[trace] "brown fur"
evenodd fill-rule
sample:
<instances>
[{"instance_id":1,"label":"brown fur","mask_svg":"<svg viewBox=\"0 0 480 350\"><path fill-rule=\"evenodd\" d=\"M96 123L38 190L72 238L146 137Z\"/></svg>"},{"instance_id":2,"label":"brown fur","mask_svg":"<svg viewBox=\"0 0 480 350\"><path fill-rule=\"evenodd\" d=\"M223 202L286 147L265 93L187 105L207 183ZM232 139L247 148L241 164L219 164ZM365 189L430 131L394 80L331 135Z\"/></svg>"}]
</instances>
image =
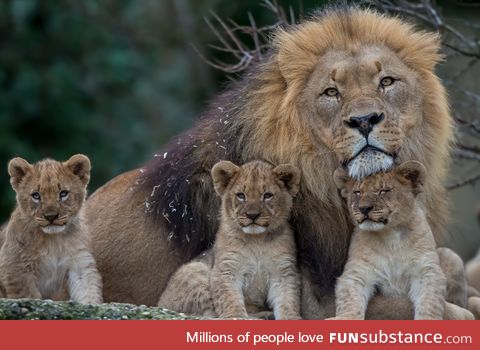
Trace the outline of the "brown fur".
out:
<instances>
[{"instance_id":1,"label":"brown fur","mask_svg":"<svg viewBox=\"0 0 480 350\"><path fill-rule=\"evenodd\" d=\"M101 272L106 276L105 291L107 300L149 304L155 304L169 277L182 263L193 258L212 244L219 224L215 218L219 206L209 174L211 167L222 158L241 164L253 159L265 159L275 164L292 163L304 174L302 184L293 206L292 225L296 233L301 269L308 272L311 280L310 302L321 305L305 305L304 311L324 309L332 298L335 279L341 274L346 258L352 227L345 207L330 176L340 163L350 163L355 142L360 142L358 134L343 124L347 117L372 111L384 113L385 119L371 131L383 144L385 153L365 152L356 157L355 163L364 174L376 167L377 162L367 160L377 156L380 164L387 165L392 161L420 160L429 170L420 200L425 207L427 218L435 236L441 236L445 229L447 216L445 191L441 184L446 175L453 132L445 91L434 71L435 64L440 60L438 36L434 34L416 31L413 26L399 19L381 15L370 10L348 9L327 11L301 24L277 33L270 56L247 73L244 78L216 99L198 124L173 140L144 168L120 176L96 192L89 201L87 210L92 226L97 234L95 251ZM389 88L379 86L380 78L389 73L399 79ZM341 92L340 99L327 98L324 93L331 83ZM389 316L384 312L379 317L409 317L395 309ZM309 317L323 317L319 311Z\"/></svg>"},{"instance_id":2,"label":"brown fur","mask_svg":"<svg viewBox=\"0 0 480 350\"><path fill-rule=\"evenodd\" d=\"M412 300L416 319L443 319L450 309L458 309L459 313L454 319L465 318L473 320L473 316L466 310L449 304L445 309L447 290L447 279L440 265L439 252L443 257L443 262L447 261L447 255L452 251L446 250L437 251L433 235L427 221L422 204L417 200L417 196L422 190L426 174L424 166L420 162L411 161L402 164L391 172L368 176L361 181L350 180L343 169L338 169L335 173L335 181L347 199L356 228L353 234L349 251L349 257L342 275L338 280L336 287L336 319L364 319L368 302L377 290L388 297L408 296ZM461 268L462 280L459 287L455 285L447 291L451 294L461 294L459 302L466 308L466 293L462 261L458 258ZM444 269L453 270L454 266L443 264Z\"/></svg>"},{"instance_id":3,"label":"brown fur","mask_svg":"<svg viewBox=\"0 0 480 350\"><path fill-rule=\"evenodd\" d=\"M300 277L296 267L296 251L293 233L287 221L292 204L292 198L297 194L300 177L298 169L289 165L280 165L276 167L260 161L251 162L239 167L228 161L223 161L216 164L212 170L213 183L217 192L222 198L220 225L213 251L203 257L183 266L173 275L159 301L159 306L186 313L227 318L247 318L250 314L271 308L276 319L300 319Z\"/></svg>"},{"instance_id":4,"label":"brown fur","mask_svg":"<svg viewBox=\"0 0 480 350\"><path fill-rule=\"evenodd\" d=\"M90 161L86 156L76 155L63 163L47 159L32 165L20 158L12 159L9 164L9 171L12 186L17 194L17 206L11 216L5 231L5 241L0 250L0 279L4 288L5 296L11 298L46 298L60 300L67 298L83 303L98 303L102 302L101 280L96 268L95 262L90 251L90 240L82 209L90 176Z\"/></svg>"}]
</instances>

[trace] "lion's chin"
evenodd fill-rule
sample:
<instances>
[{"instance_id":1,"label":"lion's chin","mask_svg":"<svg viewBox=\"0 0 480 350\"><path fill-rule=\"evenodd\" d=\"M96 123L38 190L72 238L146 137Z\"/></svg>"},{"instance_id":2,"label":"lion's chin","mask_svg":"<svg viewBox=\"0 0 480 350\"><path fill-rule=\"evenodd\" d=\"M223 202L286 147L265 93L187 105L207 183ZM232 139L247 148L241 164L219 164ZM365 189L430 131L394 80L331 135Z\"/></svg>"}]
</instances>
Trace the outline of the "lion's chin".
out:
<instances>
[{"instance_id":1,"label":"lion's chin","mask_svg":"<svg viewBox=\"0 0 480 350\"><path fill-rule=\"evenodd\" d=\"M248 226L242 227L242 231L247 234L260 234L266 232L266 227L261 226L253 224Z\"/></svg>"},{"instance_id":2,"label":"lion's chin","mask_svg":"<svg viewBox=\"0 0 480 350\"><path fill-rule=\"evenodd\" d=\"M41 227L41 228L44 233L49 234L55 234L62 233L65 229L66 226L64 225L47 225L49 226Z\"/></svg>"},{"instance_id":3,"label":"lion's chin","mask_svg":"<svg viewBox=\"0 0 480 350\"><path fill-rule=\"evenodd\" d=\"M384 172L389 170L394 164L394 160L392 156L384 153L376 149L372 148L367 148L360 153L348 163L348 170L350 177L351 177L357 180L360 180L365 177L379 172Z\"/></svg>"},{"instance_id":4,"label":"lion's chin","mask_svg":"<svg viewBox=\"0 0 480 350\"><path fill-rule=\"evenodd\" d=\"M359 224L359 228L362 230L367 231L381 231L385 226L385 224L380 222L375 222L370 220L366 220Z\"/></svg>"}]
</instances>

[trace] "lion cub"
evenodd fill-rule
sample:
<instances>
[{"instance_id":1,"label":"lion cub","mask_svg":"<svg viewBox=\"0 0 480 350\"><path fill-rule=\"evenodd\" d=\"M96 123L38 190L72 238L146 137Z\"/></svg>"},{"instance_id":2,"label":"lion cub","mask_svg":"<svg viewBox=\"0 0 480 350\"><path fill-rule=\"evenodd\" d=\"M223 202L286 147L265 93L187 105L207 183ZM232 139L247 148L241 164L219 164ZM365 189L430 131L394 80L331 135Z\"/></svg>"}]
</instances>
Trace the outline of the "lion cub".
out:
<instances>
[{"instance_id":1,"label":"lion cub","mask_svg":"<svg viewBox=\"0 0 480 350\"><path fill-rule=\"evenodd\" d=\"M364 319L366 308L370 299L377 290L389 297L408 296L413 302L415 319L440 319L453 317L472 317L468 311L446 302L447 280L440 264L439 253L445 261L449 249L441 248L437 251L433 234L429 226L424 210L416 197L421 192L425 177L425 168L420 162L410 161L400 165L390 172L373 175L359 181L351 180L343 169L337 169L334 175L335 183L347 200L356 227L351 240L348 259L343 273L336 283L336 319ZM465 305L464 294L459 302ZM461 270L463 265L460 260Z\"/></svg>"},{"instance_id":2,"label":"lion cub","mask_svg":"<svg viewBox=\"0 0 480 350\"><path fill-rule=\"evenodd\" d=\"M213 316L224 318L247 318L250 314L271 308L276 319L300 319L300 277L296 267L296 248L293 232L288 223L293 198L299 190L300 174L298 169L290 165L280 165L276 167L261 161L253 161L240 167L228 161L221 161L214 166L211 172L215 190L221 198L220 225L213 248L202 257L182 267L173 275L159 301L159 306L186 313Z\"/></svg>"},{"instance_id":3,"label":"lion cub","mask_svg":"<svg viewBox=\"0 0 480 350\"><path fill-rule=\"evenodd\" d=\"M4 232L5 240L0 250L0 280L7 298L36 298L63 299L67 297L65 289L68 289L71 300L86 304L101 303L102 299L101 279L89 246L89 234L82 213L82 206L86 196L86 188L90 178L90 161L85 155L75 155L63 163L47 159L32 165L22 158L15 158L10 161L8 168L12 186L16 193L17 205Z\"/></svg>"}]
</instances>

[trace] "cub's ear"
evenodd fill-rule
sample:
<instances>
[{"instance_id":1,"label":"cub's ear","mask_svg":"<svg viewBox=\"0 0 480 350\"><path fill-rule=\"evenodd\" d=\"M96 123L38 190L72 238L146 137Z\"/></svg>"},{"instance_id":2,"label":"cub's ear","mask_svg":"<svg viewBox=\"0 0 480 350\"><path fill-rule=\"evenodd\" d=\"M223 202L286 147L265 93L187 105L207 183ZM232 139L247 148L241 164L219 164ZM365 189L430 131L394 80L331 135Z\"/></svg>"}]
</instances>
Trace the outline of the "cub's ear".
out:
<instances>
[{"instance_id":1,"label":"cub's ear","mask_svg":"<svg viewBox=\"0 0 480 350\"><path fill-rule=\"evenodd\" d=\"M212 177L215 190L219 195L222 195L233 177L240 171L240 167L229 161L220 161L214 165L211 171L211 175Z\"/></svg>"},{"instance_id":2,"label":"cub's ear","mask_svg":"<svg viewBox=\"0 0 480 350\"><path fill-rule=\"evenodd\" d=\"M8 165L8 172L11 178L10 180L12 187L16 190L21 181L27 173L33 169L32 165L22 158L18 157L11 159Z\"/></svg>"},{"instance_id":3,"label":"cub's ear","mask_svg":"<svg viewBox=\"0 0 480 350\"><path fill-rule=\"evenodd\" d=\"M287 164L280 164L272 170L279 180L283 183L290 194L294 197L296 196L299 190L299 186L301 177L301 173L299 169L293 165Z\"/></svg>"},{"instance_id":4,"label":"cub's ear","mask_svg":"<svg viewBox=\"0 0 480 350\"><path fill-rule=\"evenodd\" d=\"M78 176L81 181L84 185L88 185L90 178L91 164L89 158L86 156L81 154L77 154L68 159L64 164L74 175Z\"/></svg>"},{"instance_id":5,"label":"cub's ear","mask_svg":"<svg viewBox=\"0 0 480 350\"><path fill-rule=\"evenodd\" d=\"M348 196L348 192L351 188L352 180L345 169L342 167L338 167L334 172L333 177L335 184L337 187L341 192L341 196L345 198Z\"/></svg>"},{"instance_id":6,"label":"cub's ear","mask_svg":"<svg viewBox=\"0 0 480 350\"><path fill-rule=\"evenodd\" d=\"M409 161L401 164L395 170L396 174L400 177L400 179L406 181L412 185L413 191L415 195L422 192L422 188L425 182L426 170L423 164L417 161Z\"/></svg>"}]
</instances>

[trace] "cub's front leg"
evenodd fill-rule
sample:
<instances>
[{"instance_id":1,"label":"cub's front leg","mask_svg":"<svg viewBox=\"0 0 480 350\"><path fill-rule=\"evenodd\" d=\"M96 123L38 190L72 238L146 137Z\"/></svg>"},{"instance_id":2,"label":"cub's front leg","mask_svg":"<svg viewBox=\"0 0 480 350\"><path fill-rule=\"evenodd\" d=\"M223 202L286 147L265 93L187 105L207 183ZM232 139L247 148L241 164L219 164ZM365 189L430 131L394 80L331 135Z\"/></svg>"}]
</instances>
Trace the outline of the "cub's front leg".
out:
<instances>
[{"instance_id":1,"label":"cub's front leg","mask_svg":"<svg viewBox=\"0 0 480 350\"><path fill-rule=\"evenodd\" d=\"M221 265L213 268L210 280L210 286L215 309L215 311L220 318L248 318L248 316L245 305L243 292L242 290L243 282L242 277L235 275L234 271L238 271L238 269L233 268L231 269Z\"/></svg>"},{"instance_id":2,"label":"cub's front leg","mask_svg":"<svg viewBox=\"0 0 480 350\"><path fill-rule=\"evenodd\" d=\"M14 299L24 298L35 299L42 299L42 296L40 292L37 287L37 280L32 272L22 272L18 273L6 273L2 281L5 291L6 297Z\"/></svg>"},{"instance_id":3,"label":"cub's front leg","mask_svg":"<svg viewBox=\"0 0 480 350\"><path fill-rule=\"evenodd\" d=\"M0 251L0 276L2 288L4 291L5 297L17 299L22 298L41 299L42 296L37 286L37 279L35 275L35 259L30 257L26 258L22 256L22 248L15 245L9 245L9 242L6 242Z\"/></svg>"},{"instance_id":4,"label":"cub's front leg","mask_svg":"<svg viewBox=\"0 0 480 350\"><path fill-rule=\"evenodd\" d=\"M349 262L346 267L344 272L337 282L335 293L336 297L336 317L333 319L342 319L361 320L365 319L365 314L368 303L374 291L374 282L369 279L365 269L359 269L349 268L350 262Z\"/></svg>"},{"instance_id":5,"label":"cub's front leg","mask_svg":"<svg viewBox=\"0 0 480 350\"><path fill-rule=\"evenodd\" d=\"M446 280L445 276L439 266L435 265L436 266L427 266L423 268L421 273L412 278L409 295L414 305L415 313L414 320L439 320L443 319L445 306Z\"/></svg>"},{"instance_id":6,"label":"cub's front leg","mask_svg":"<svg viewBox=\"0 0 480 350\"><path fill-rule=\"evenodd\" d=\"M270 279L270 286L268 294L268 301L273 310L274 315L276 320L292 320L301 319L300 312L300 305L301 301L300 296L301 281L299 273L296 270L295 266L293 265L279 271L278 275Z\"/></svg>"},{"instance_id":7,"label":"cub's front leg","mask_svg":"<svg viewBox=\"0 0 480 350\"><path fill-rule=\"evenodd\" d=\"M100 275L97 270L95 261L91 253L85 250L82 250L72 258L71 267L68 274L68 281L70 297L71 300L84 304L97 304L102 303L103 298L102 295L102 284Z\"/></svg>"}]
</instances>

